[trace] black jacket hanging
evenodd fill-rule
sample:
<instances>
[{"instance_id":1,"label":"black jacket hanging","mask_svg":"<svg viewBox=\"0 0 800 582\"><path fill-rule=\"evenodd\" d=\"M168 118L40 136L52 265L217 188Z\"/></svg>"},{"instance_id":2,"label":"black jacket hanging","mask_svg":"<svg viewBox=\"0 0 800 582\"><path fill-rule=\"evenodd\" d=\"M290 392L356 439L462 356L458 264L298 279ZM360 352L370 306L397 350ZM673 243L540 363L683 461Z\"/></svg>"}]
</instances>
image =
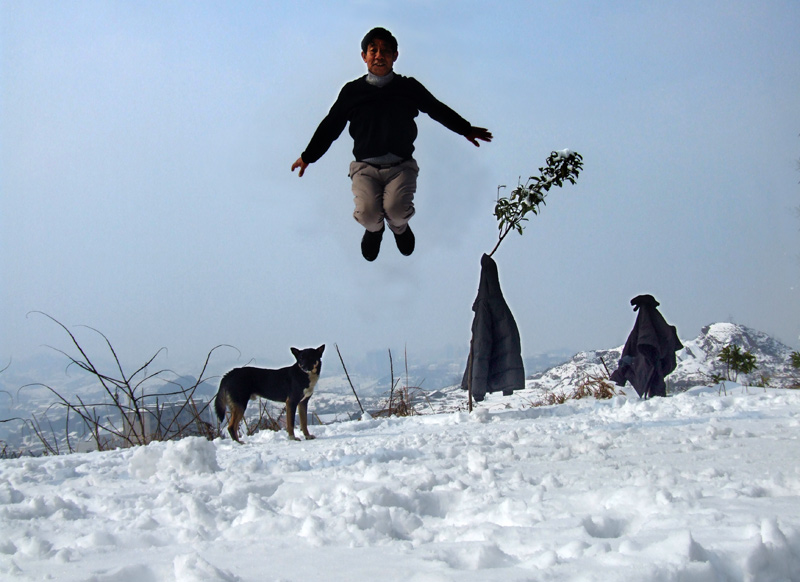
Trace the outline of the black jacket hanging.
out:
<instances>
[{"instance_id":1,"label":"black jacket hanging","mask_svg":"<svg viewBox=\"0 0 800 582\"><path fill-rule=\"evenodd\" d=\"M677 364L675 352L683 348L674 326L669 325L657 309L658 302L652 295L640 295L631 300L631 304L638 313L636 321L623 349L617 369L609 378L620 386L625 386L626 380L630 382L640 397L666 396L666 385L663 379L674 370Z\"/></svg>"}]
</instances>

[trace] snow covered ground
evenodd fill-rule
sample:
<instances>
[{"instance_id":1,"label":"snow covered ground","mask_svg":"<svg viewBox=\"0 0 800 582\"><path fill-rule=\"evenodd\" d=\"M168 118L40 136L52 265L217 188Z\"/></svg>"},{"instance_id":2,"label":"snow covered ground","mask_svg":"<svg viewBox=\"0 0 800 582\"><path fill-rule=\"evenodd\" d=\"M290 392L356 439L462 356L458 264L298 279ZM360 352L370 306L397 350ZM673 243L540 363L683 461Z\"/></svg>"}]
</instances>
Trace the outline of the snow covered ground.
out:
<instances>
[{"instance_id":1,"label":"snow covered ground","mask_svg":"<svg viewBox=\"0 0 800 582\"><path fill-rule=\"evenodd\" d=\"M519 405L501 411L502 397L493 395L471 415L463 412L345 422L315 428L317 440L289 442L284 433L261 432L240 446L228 440L207 441L197 438L118 451L0 461L0 580L118 581L448 581L497 580L696 581L800 581L800 391L728 387L727 394L703 386L670 398L641 401L628 395L602 401L584 400L536 409Z\"/></svg>"}]
</instances>

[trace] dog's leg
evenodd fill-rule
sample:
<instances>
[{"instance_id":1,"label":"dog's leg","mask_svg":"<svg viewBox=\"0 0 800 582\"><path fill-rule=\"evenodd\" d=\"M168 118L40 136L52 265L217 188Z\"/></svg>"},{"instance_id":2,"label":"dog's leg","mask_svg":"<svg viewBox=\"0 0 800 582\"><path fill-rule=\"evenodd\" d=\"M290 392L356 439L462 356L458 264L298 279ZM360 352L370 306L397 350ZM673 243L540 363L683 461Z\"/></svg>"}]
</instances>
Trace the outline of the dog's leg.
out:
<instances>
[{"instance_id":1,"label":"dog's leg","mask_svg":"<svg viewBox=\"0 0 800 582\"><path fill-rule=\"evenodd\" d=\"M238 433L238 428L244 416L244 409L235 404L230 407L230 418L228 427L228 431L232 439L240 443L241 443Z\"/></svg>"},{"instance_id":2,"label":"dog's leg","mask_svg":"<svg viewBox=\"0 0 800 582\"><path fill-rule=\"evenodd\" d=\"M295 436L294 429L294 422L297 405L289 396L286 401L286 426L288 434L290 439L295 440L300 440Z\"/></svg>"},{"instance_id":3,"label":"dog's leg","mask_svg":"<svg viewBox=\"0 0 800 582\"><path fill-rule=\"evenodd\" d=\"M306 398L299 403L298 407L300 422L300 427L302 432L307 440L315 439L315 437L309 433L308 429L307 420L307 408L309 400L310 399Z\"/></svg>"}]
</instances>

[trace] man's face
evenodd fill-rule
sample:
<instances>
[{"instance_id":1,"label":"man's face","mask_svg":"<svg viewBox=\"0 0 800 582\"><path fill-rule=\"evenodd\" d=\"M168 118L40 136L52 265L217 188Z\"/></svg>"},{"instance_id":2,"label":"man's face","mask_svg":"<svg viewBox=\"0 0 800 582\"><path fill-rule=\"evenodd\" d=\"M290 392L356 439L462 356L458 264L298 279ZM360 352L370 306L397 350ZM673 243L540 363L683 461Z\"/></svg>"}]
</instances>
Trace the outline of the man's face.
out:
<instances>
[{"instance_id":1,"label":"man's face","mask_svg":"<svg viewBox=\"0 0 800 582\"><path fill-rule=\"evenodd\" d=\"M393 65L398 56L398 52L391 50L386 41L379 39L375 39L368 46L366 52L362 52L362 58L366 64L369 72L377 76L384 76L392 71Z\"/></svg>"}]
</instances>

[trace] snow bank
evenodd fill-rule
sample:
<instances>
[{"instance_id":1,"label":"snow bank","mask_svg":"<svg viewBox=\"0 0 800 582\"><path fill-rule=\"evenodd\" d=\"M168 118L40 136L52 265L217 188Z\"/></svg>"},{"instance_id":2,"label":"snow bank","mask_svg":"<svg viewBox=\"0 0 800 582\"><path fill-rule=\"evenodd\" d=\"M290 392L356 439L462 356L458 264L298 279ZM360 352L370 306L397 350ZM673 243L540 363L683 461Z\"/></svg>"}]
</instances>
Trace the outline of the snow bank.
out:
<instances>
[{"instance_id":1,"label":"snow bank","mask_svg":"<svg viewBox=\"0 0 800 582\"><path fill-rule=\"evenodd\" d=\"M635 581L800 580L800 392L730 387L726 392L701 387L675 397L645 401L620 396L607 401L574 401L560 406L366 420L316 428L317 440L290 443L282 433L260 432L241 446L226 439L210 442L198 438L112 452L0 461L0 576L3 580L132 581L401 580L560 580Z\"/></svg>"}]
</instances>

